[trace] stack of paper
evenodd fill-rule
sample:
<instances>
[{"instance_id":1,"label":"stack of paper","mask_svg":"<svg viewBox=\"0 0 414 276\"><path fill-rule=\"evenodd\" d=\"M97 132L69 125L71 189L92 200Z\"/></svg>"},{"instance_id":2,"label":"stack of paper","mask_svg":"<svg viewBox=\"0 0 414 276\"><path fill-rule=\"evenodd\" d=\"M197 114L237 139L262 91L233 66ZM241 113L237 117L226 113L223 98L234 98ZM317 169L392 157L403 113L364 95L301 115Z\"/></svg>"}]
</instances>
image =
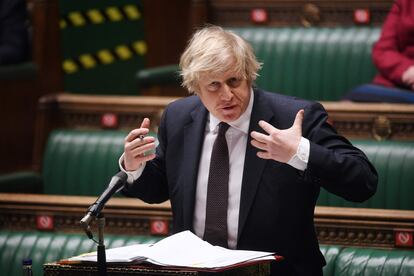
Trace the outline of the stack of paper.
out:
<instances>
[{"instance_id":1,"label":"stack of paper","mask_svg":"<svg viewBox=\"0 0 414 276\"><path fill-rule=\"evenodd\" d=\"M106 250L106 259L108 263L141 263L146 262L161 266L176 267L182 267L200 269L217 269L235 266L243 264L244 265L265 261L276 260L274 253L269 252L238 250L232 250L212 245L202 240L189 231L184 231L168 237L154 244L139 244L110 249ZM70 258L65 262L97 262L97 253L93 252Z\"/></svg>"}]
</instances>

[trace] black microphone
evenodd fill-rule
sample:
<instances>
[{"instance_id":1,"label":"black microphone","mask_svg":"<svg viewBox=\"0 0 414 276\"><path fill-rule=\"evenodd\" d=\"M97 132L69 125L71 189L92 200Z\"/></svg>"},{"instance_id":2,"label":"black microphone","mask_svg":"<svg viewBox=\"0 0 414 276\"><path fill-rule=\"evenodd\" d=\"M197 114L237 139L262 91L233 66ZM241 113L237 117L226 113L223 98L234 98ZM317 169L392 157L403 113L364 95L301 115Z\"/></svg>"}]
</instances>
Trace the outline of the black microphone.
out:
<instances>
[{"instance_id":1,"label":"black microphone","mask_svg":"<svg viewBox=\"0 0 414 276\"><path fill-rule=\"evenodd\" d=\"M108 186L105 190L95 202L88 209L88 213L84 216L80 222L81 225L84 229L87 235L91 239L93 237L89 226L90 222L95 218L99 216L106 203L119 189L123 187L127 179L127 175L124 171L120 171L115 175L112 178Z\"/></svg>"}]
</instances>

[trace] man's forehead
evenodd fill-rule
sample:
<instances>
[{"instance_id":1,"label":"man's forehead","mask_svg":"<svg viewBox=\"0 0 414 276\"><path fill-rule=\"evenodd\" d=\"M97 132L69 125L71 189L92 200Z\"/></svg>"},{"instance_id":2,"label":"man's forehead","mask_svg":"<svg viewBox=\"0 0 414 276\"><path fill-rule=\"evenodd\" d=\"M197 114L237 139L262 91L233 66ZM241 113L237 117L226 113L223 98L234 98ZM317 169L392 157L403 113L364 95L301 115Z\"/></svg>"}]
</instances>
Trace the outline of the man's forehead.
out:
<instances>
[{"instance_id":1,"label":"man's forehead","mask_svg":"<svg viewBox=\"0 0 414 276\"><path fill-rule=\"evenodd\" d=\"M208 72L201 74L200 80L204 82L219 81L225 81L231 78L241 78L242 76L240 73L233 70L227 70L229 71L219 72Z\"/></svg>"}]
</instances>

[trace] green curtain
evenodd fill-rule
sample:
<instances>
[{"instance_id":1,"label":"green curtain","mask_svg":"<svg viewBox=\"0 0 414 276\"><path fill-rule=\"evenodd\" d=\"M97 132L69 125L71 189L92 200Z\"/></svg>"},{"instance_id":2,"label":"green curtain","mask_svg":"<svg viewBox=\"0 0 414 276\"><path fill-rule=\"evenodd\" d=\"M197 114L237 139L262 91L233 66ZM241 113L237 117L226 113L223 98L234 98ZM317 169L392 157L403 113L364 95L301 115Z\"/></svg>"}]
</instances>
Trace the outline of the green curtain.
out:
<instances>
[{"instance_id":1,"label":"green curtain","mask_svg":"<svg viewBox=\"0 0 414 276\"><path fill-rule=\"evenodd\" d=\"M143 15L141 0L60 0L60 24L63 56L62 67L64 74L64 89L68 92L86 94L126 94L132 95L139 93L134 78L136 72L144 67L144 59L148 48L144 40Z\"/></svg>"}]
</instances>

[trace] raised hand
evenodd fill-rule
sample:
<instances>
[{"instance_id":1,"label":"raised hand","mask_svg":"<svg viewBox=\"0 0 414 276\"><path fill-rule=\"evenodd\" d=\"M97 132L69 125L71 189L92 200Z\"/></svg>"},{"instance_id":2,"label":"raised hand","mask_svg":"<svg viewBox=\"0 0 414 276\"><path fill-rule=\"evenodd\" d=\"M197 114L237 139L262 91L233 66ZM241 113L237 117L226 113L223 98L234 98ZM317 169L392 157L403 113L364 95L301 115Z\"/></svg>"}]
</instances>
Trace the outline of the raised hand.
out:
<instances>
[{"instance_id":1,"label":"raised hand","mask_svg":"<svg viewBox=\"0 0 414 276\"><path fill-rule=\"evenodd\" d=\"M302 136L302 125L304 114L304 110L300 110L296 115L293 125L290 128L281 130L274 127L270 124L264 121L259 121L259 125L267 134L260 133L255 131L251 132L251 138L252 136L251 144L260 150L257 154L259 158L270 159L281 162L286 163L293 157L297 150Z\"/></svg>"},{"instance_id":2,"label":"raised hand","mask_svg":"<svg viewBox=\"0 0 414 276\"><path fill-rule=\"evenodd\" d=\"M155 138L151 136L145 136L149 133L150 121L148 118L144 118L141 124L140 128L134 129L125 137L124 148L124 161L123 166L126 171L135 171L145 162L155 158L155 154L146 154L146 152L155 149Z\"/></svg>"}]
</instances>

